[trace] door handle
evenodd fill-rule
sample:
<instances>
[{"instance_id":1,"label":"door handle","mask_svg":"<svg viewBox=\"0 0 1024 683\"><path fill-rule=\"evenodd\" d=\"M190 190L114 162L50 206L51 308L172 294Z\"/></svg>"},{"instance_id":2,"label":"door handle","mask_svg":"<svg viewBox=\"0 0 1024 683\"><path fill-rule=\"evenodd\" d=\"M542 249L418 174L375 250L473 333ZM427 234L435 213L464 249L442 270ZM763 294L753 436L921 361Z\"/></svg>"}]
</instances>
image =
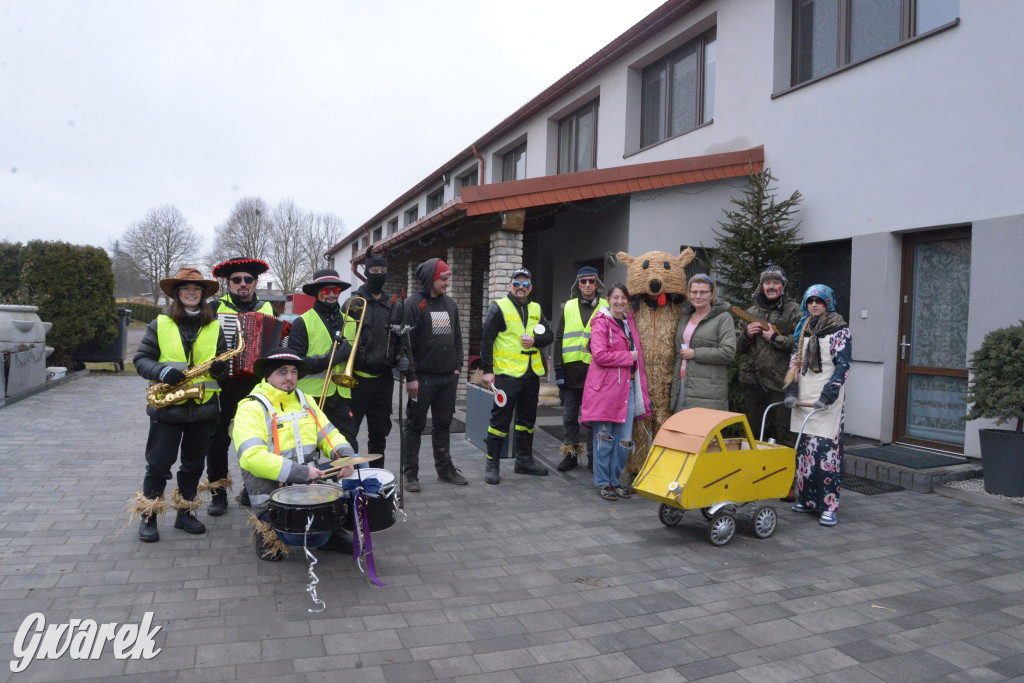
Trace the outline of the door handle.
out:
<instances>
[{"instance_id":1,"label":"door handle","mask_svg":"<svg viewBox=\"0 0 1024 683\"><path fill-rule=\"evenodd\" d=\"M901 342L899 345L901 348L901 354L900 359L903 360L905 359L906 349L912 345L906 341L906 336L905 334L901 336Z\"/></svg>"}]
</instances>

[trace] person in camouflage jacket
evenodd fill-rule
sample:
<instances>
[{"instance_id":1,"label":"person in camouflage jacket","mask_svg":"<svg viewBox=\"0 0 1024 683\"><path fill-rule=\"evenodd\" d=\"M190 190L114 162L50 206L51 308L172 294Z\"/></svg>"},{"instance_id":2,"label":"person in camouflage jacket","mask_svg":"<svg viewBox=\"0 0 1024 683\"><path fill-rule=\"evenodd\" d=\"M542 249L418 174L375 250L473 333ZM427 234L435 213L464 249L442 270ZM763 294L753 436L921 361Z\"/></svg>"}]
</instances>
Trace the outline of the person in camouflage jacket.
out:
<instances>
[{"instance_id":1,"label":"person in camouflage jacket","mask_svg":"<svg viewBox=\"0 0 1024 683\"><path fill-rule=\"evenodd\" d=\"M793 334L801 315L799 303L792 300L785 294L787 279L783 268L770 264L760 273L759 284L754 294L754 304L745 310L750 315L773 324L779 332L762 330L759 324L739 320L737 327L737 355L744 355L739 377L743 390L744 411L755 437L759 435L765 410L769 404L784 401L783 385L793 347ZM790 410L778 405L769 412L764 438L774 438L777 443L793 446L794 436L789 430Z\"/></svg>"}]
</instances>

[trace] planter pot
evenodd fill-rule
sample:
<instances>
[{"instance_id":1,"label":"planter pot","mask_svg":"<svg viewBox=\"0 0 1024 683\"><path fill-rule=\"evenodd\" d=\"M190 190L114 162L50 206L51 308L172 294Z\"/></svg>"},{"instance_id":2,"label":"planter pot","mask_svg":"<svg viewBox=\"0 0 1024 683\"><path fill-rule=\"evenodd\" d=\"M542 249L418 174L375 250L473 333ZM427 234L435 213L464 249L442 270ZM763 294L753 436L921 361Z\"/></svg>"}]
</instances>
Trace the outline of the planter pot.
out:
<instances>
[{"instance_id":1,"label":"planter pot","mask_svg":"<svg viewBox=\"0 0 1024 683\"><path fill-rule=\"evenodd\" d=\"M1012 430L980 429L979 435L984 475L984 488L987 493L1013 497L1024 497L1024 435Z\"/></svg>"}]
</instances>

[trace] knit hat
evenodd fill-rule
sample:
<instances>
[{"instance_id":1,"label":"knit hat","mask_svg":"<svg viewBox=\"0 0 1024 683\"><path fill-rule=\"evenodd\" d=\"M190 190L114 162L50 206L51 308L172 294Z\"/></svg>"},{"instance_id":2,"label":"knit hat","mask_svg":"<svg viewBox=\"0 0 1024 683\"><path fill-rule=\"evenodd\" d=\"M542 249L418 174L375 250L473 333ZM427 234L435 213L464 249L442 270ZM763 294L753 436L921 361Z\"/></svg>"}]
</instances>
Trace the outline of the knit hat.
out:
<instances>
[{"instance_id":1,"label":"knit hat","mask_svg":"<svg viewBox=\"0 0 1024 683\"><path fill-rule=\"evenodd\" d=\"M310 368L309 364L304 357L298 355L292 350L286 347L279 347L271 351L254 362L253 367L254 374L265 379L278 368L285 365L296 365L300 379L309 374Z\"/></svg>"},{"instance_id":2,"label":"knit hat","mask_svg":"<svg viewBox=\"0 0 1024 683\"><path fill-rule=\"evenodd\" d=\"M782 281L784 289L787 285L788 281L785 271L779 266L772 264L768 264L760 274L759 279L759 286L769 279L776 279Z\"/></svg>"},{"instance_id":3,"label":"knit hat","mask_svg":"<svg viewBox=\"0 0 1024 683\"><path fill-rule=\"evenodd\" d=\"M442 260L438 259L435 268L432 280L434 281L451 275L451 268Z\"/></svg>"},{"instance_id":4,"label":"knit hat","mask_svg":"<svg viewBox=\"0 0 1024 683\"><path fill-rule=\"evenodd\" d=\"M380 255L372 255L366 259L364 266L364 274L368 274L371 267L388 267L387 259Z\"/></svg>"}]
</instances>

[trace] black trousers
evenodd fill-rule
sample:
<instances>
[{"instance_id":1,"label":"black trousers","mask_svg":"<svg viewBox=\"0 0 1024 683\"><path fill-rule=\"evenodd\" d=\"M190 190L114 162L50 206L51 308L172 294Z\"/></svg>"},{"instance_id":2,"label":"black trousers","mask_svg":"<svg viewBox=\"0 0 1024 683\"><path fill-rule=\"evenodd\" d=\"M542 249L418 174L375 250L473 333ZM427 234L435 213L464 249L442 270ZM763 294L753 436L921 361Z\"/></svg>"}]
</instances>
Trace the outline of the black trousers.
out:
<instances>
[{"instance_id":1,"label":"black trousers","mask_svg":"<svg viewBox=\"0 0 1024 683\"><path fill-rule=\"evenodd\" d=\"M239 378L228 380L221 384L221 390L218 395L220 403L220 416L213 434L206 465L207 479L212 482L222 479L228 475L228 450L232 437L230 427L240 401L251 392L259 382L254 377L252 380Z\"/></svg>"},{"instance_id":2,"label":"black trousers","mask_svg":"<svg viewBox=\"0 0 1024 683\"><path fill-rule=\"evenodd\" d=\"M341 434L357 454L356 438L357 432L352 430L353 417L350 402L337 393L328 397L324 403L323 412L330 422ZM310 402L319 404L319 397L309 396Z\"/></svg>"},{"instance_id":3,"label":"black trousers","mask_svg":"<svg viewBox=\"0 0 1024 683\"><path fill-rule=\"evenodd\" d=\"M385 454L386 441L392 427L391 421L394 380L390 372L376 377L358 377L358 384L351 389L351 398L350 405L351 417L345 428L355 437L358 433L365 416L367 424L367 453ZM383 467L384 457L373 462L373 467ZM349 442L358 454L359 450L356 441Z\"/></svg>"},{"instance_id":4,"label":"black trousers","mask_svg":"<svg viewBox=\"0 0 1024 683\"><path fill-rule=\"evenodd\" d=\"M180 447L181 461L177 474L177 487L184 500L194 500L213 432L217 424L216 420L178 424L161 423L151 419L145 455L147 464L142 493L148 498L155 499L164 493L167 480L171 480L171 469L177 459Z\"/></svg>"},{"instance_id":5,"label":"black trousers","mask_svg":"<svg viewBox=\"0 0 1024 683\"><path fill-rule=\"evenodd\" d=\"M404 445L401 456L402 471L410 478L418 478L419 466L419 454L422 433L425 427L428 409L432 420L432 431L431 436L435 467L438 474L449 473L454 466L451 459L450 444L450 427L454 414L458 382L460 375L452 373L443 375L418 374L418 396L416 401L409 399L407 403L404 431Z\"/></svg>"},{"instance_id":6,"label":"black trousers","mask_svg":"<svg viewBox=\"0 0 1024 683\"><path fill-rule=\"evenodd\" d=\"M487 439L490 443L488 453L498 453L508 433L512 420L515 413L515 428L517 432L514 444L516 458L525 458L532 457L532 437L536 419L539 390L539 376L529 370L521 377L517 378L499 374L495 376L495 387L506 393L507 399L505 406L492 406Z\"/></svg>"},{"instance_id":7,"label":"black trousers","mask_svg":"<svg viewBox=\"0 0 1024 683\"><path fill-rule=\"evenodd\" d=\"M785 396L783 392L766 389L759 385L743 384L743 399L744 411L755 438L759 438L764 411L773 403L784 401ZM768 413L765 429L764 439L774 438L778 444L793 447L795 440L795 435L789 430L791 411L784 406L777 406Z\"/></svg>"},{"instance_id":8,"label":"black trousers","mask_svg":"<svg viewBox=\"0 0 1024 683\"><path fill-rule=\"evenodd\" d=\"M569 445L585 442L588 458L592 458L593 446L592 429L580 423L583 389L563 387L561 391L563 403L563 426L564 432L563 443ZM581 431L584 435L581 440Z\"/></svg>"}]
</instances>

